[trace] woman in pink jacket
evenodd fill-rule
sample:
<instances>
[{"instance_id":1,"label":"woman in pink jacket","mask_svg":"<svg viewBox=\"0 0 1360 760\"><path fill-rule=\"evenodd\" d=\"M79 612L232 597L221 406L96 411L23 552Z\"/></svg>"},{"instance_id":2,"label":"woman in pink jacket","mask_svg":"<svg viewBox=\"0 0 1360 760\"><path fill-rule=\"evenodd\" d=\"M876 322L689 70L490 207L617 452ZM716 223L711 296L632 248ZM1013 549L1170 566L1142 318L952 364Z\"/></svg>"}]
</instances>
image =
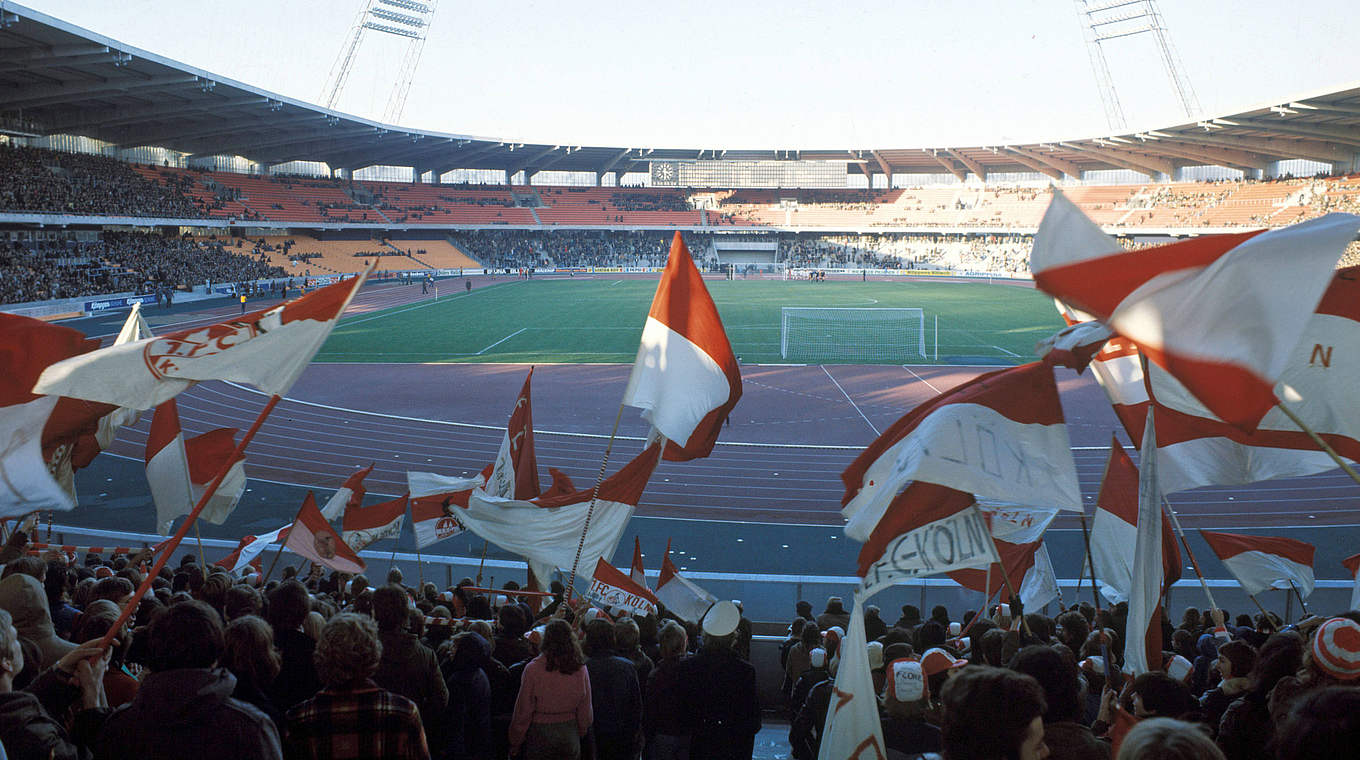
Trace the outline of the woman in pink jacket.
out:
<instances>
[{"instance_id":1,"label":"woman in pink jacket","mask_svg":"<svg viewBox=\"0 0 1360 760\"><path fill-rule=\"evenodd\" d=\"M543 632L540 654L525 667L509 731L510 755L516 757L522 747L524 760L574 759L580 757L581 742L593 721L590 682L582 651L569 624L562 619L553 619Z\"/></svg>"}]
</instances>

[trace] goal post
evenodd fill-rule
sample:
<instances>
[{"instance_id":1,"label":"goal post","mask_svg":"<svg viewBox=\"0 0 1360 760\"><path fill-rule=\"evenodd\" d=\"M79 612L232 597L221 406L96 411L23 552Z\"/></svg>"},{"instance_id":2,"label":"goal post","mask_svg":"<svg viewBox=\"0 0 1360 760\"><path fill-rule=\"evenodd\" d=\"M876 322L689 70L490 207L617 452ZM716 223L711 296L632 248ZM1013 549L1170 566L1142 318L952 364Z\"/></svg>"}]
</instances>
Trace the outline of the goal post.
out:
<instances>
[{"instance_id":1,"label":"goal post","mask_svg":"<svg viewBox=\"0 0 1360 760\"><path fill-rule=\"evenodd\" d=\"M927 358L925 317L922 307L787 307L781 308L781 358L820 362L893 362Z\"/></svg>"}]
</instances>

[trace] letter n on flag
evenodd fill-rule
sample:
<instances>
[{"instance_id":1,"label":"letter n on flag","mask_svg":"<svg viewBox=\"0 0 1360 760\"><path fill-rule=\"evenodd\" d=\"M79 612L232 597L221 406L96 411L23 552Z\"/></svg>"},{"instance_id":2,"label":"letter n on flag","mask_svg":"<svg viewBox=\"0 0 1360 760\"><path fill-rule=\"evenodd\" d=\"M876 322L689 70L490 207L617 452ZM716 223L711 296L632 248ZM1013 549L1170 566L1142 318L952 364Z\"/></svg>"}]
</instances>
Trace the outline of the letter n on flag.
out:
<instances>
[{"instance_id":1,"label":"letter n on flag","mask_svg":"<svg viewBox=\"0 0 1360 760\"><path fill-rule=\"evenodd\" d=\"M742 394L740 371L717 310L678 230L674 236L668 260L649 311L636 359L622 403L642 409L641 416L670 441L663 452L666 459L682 461L709 456L723 424Z\"/></svg>"}]
</instances>

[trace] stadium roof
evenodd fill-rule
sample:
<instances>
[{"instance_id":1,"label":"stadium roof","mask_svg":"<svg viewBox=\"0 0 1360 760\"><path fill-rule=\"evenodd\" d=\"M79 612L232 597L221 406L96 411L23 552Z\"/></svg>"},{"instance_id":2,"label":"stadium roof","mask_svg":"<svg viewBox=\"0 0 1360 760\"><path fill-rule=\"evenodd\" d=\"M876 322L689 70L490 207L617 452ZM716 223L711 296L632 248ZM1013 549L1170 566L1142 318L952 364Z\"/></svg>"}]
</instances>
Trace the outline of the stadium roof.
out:
<instances>
[{"instance_id":1,"label":"stadium roof","mask_svg":"<svg viewBox=\"0 0 1360 760\"><path fill-rule=\"evenodd\" d=\"M1215 165L1252 171L1282 160L1303 159L1331 164L1346 172L1354 168L1360 151L1360 87L1299 97L1234 114L1143 132L1018 145L862 149L792 150L689 149L538 144L396 127L334 111L272 93L125 45L24 7L5 2L0 13L0 133L25 136L68 134L89 136L124 148L159 146L201 157L236 154L268 165L297 160L326 162L330 167L355 169L373 165L417 166L423 170L484 169L520 171L648 172L651 161L724 160L829 160L854 162L864 173L985 175L1000 172L1040 172L1056 179L1086 171L1120 169L1171 176L1181 166Z\"/></svg>"}]
</instances>

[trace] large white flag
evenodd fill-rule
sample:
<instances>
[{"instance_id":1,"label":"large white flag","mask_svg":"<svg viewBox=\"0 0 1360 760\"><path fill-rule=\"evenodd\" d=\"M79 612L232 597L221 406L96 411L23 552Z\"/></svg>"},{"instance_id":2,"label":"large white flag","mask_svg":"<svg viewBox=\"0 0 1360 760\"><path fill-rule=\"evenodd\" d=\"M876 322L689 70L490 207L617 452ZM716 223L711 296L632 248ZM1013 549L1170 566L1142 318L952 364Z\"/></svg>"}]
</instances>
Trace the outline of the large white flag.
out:
<instances>
[{"instance_id":1,"label":"large white flag","mask_svg":"<svg viewBox=\"0 0 1360 760\"><path fill-rule=\"evenodd\" d=\"M862 595L858 590L855 595L846 636L841 646L841 657L821 738L818 760L864 760L886 757L887 751L884 743L876 696L869 664L862 606Z\"/></svg>"},{"instance_id":2,"label":"large white flag","mask_svg":"<svg viewBox=\"0 0 1360 760\"><path fill-rule=\"evenodd\" d=\"M1145 377L1137 348L1129 340L1115 337L1097 354L1090 366L1135 445L1141 441L1142 425L1149 404L1157 406L1159 478L1165 494L1210 485L1238 485L1270 479L1301 476L1334 469L1335 462L1277 407L1268 412L1254 431L1247 432L1223 421L1206 408L1172 375L1153 363ZM1360 266L1336 271L1279 381L1286 404L1345 458L1360 461L1360 406L1352 403L1354 378L1360 374ZM1069 321L1085 316L1059 307Z\"/></svg>"},{"instance_id":3,"label":"large white flag","mask_svg":"<svg viewBox=\"0 0 1360 760\"><path fill-rule=\"evenodd\" d=\"M636 360L624 395L624 404L642 409L642 416L672 443L665 448L665 458L680 461L709 456L725 420L742 394L740 371L717 310L678 230L674 235L669 258L653 300L643 332Z\"/></svg>"},{"instance_id":4,"label":"large white flag","mask_svg":"<svg viewBox=\"0 0 1360 760\"><path fill-rule=\"evenodd\" d=\"M865 449L841 475L846 487L842 513L847 518L846 535L864 542L878 527L896 497L909 484L932 483L973 494L976 498L1080 511L1083 507L1069 440L1051 366L1036 362L984 374L941 394L902 417Z\"/></svg>"},{"instance_id":5,"label":"large white flag","mask_svg":"<svg viewBox=\"0 0 1360 760\"><path fill-rule=\"evenodd\" d=\"M450 538L464 531L457 517L459 513L466 510L473 491L484 486L491 469L489 464L481 473L471 477L445 476L426 472L408 471L407 476L413 530L418 550L437 542Z\"/></svg>"},{"instance_id":6,"label":"large white flag","mask_svg":"<svg viewBox=\"0 0 1360 760\"><path fill-rule=\"evenodd\" d=\"M283 395L305 369L367 277L367 269L362 275L314 291L284 304L219 323L100 349L53 364L44 371L33 389L33 393L68 396L137 409L151 409L197 382L216 379L250 384L269 394Z\"/></svg>"},{"instance_id":7,"label":"large white flag","mask_svg":"<svg viewBox=\"0 0 1360 760\"><path fill-rule=\"evenodd\" d=\"M189 513L194 505L192 487L189 475L188 456L174 398L159 404L154 413L145 449L146 475L156 513L156 532L166 536L175 518Z\"/></svg>"},{"instance_id":8,"label":"large white flag","mask_svg":"<svg viewBox=\"0 0 1360 760\"><path fill-rule=\"evenodd\" d=\"M409 499L408 493L400 498L365 507L349 508L345 512L342 524L342 539L357 553L380 539L400 535Z\"/></svg>"},{"instance_id":9,"label":"large white flag","mask_svg":"<svg viewBox=\"0 0 1360 760\"><path fill-rule=\"evenodd\" d=\"M1132 252L1105 246L1100 230L1057 190L1035 238L1030 264L1038 288L1108 324L1115 332L1134 341L1151 360L1178 378L1198 400L1222 420L1245 430L1253 430L1276 402L1273 391L1329 282L1336 263L1360 228L1360 217L1348 214L1331 214L1280 229L1201 237Z\"/></svg>"}]
</instances>

